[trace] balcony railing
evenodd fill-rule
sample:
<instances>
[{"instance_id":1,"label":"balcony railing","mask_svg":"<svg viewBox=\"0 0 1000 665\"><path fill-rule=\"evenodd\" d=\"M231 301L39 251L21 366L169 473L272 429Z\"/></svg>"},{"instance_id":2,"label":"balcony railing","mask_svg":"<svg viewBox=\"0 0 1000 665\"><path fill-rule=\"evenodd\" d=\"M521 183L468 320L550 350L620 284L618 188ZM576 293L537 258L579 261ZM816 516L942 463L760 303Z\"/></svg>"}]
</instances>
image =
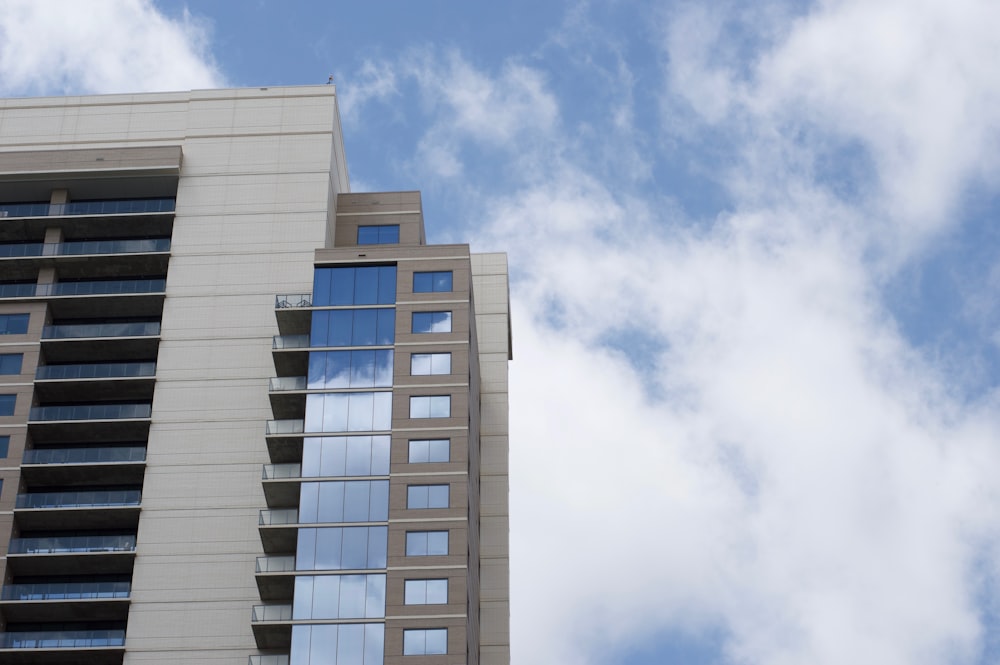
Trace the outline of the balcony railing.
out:
<instances>
[{"instance_id":1,"label":"balcony railing","mask_svg":"<svg viewBox=\"0 0 1000 665\"><path fill-rule=\"evenodd\" d=\"M90 447L82 448L30 449L23 452L22 464L86 464L132 462L143 462L146 458L146 448L138 446L119 446L117 447Z\"/></svg>"},{"instance_id":2,"label":"balcony railing","mask_svg":"<svg viewBox=\"0 0 1000 665\"><path fill-rule=\"evenodd\" d=\"M59 282L51 284L38 284L36 295L41 296L107 295L153 293L159 293L165 291L165 279L161 278L154 279L108 280L67 282Z\"/></svg>"},{"instance_id":3,"label":"balcony railing","mask_svg":"<svg viewBox=\"0 0 1000 665\"><path fill-rule=\"evenodd\" d=\"M262 509L259 515L259 526L273 526L293 524L298 524L298 509Z\"/></svg>"},{"instance_id":4,"label":"balcony railing","mask_svg":"<svg viewBox=\"0 0 1000 665\"><path fill-rule=\"evenodd\" d=\"M156 336L160 334L160 322L127 322L119 323L74 324L61 324L43 327L42 339L62 339L112 337L131 337Z\"/></svg>"},{"instance_id":5,"label":"balcony railing","mask_svg":"<svg viewBox=\"0 0 1000 665\"><path fill-rule=\"evenodd\" d=\"M248 665L289 665L289 655L281 654L272 654L270 655L253 655L249 656Z\"/></svg>"},{"instance_id":6,"label":"balcony railing","mask_svg":"<svg viewBox=\"0 0 1000 665\"><path fill-rule=\"evenodd\" d=\"M95 405L44 406L30 408L29 421L101 420L128 419L143 419L151 417L151 404L97 404Z\"/></svg>"},{"instance_id":7,"label":"balcony railing","mask_svg":"<svg viewBox=\"0 0 1000 665\"><path fill-rule=\"evenodd\" d=\"M17 495L15 507L21 509L74 508L85 507L108 507L139 506L141 501L141 490L91 490L89 491L55 492L40 492Z\"/></svg>"},{"instance_id":8,"label":"balcony railing","mask_svg":"<svg viewBox=\"0 0 1000 665\"><path fill-rule=\"evenodd\" d=\"M274 336L272 346L273 349L308 348L310 345L310 339L308 334L302 334L300 335L282 335Z\"/></svg>"},{"instance_id":9,"label":"balcony railing","mask_svg":"<svg viewBox=\"0 0 1000 665\"><path fill-rule=\"evenodd\" d=\"M282 294L276 295L275 309L301 308L307 308L312 306L312 293L305 294Z\"/></svg>"},{"instance_id":10,"label":"balcony railing","mask_svg":"<svg viewBox=\"0 0 1000 665\"><path fill-rule=\"evenodd\" d=\"M0 257L4 258L17 257L41 256L43 252L44 243L2 243L0 246Z\"/></svg>"},{"instance_id":11,"label":"balcony railing","mask_svg":"<svg viewBox=\"0 0 1000 665\"><path fill-rule=\"evenodd\" d=\"M89 535L81 536L32 537L10 539L9 554L59 554L127 552L134 551L136 547L136 535Z\"/></svg>"},{"instance_id":12,"label":"balcony railing","mask_svg":"<svg viewBox=\"0 0 1000 665\"><path fill-rule=\"evenodd\" d=\"M149 239L132 239L77 241L71 241L60 243L0 243L0 258L73 255L140 253L148 253L167 252L170 248L170 238L151 238Z\"/></svg>"},{"instance_id":13,"label":"balcony railing","mask_svg":"<svg viewBox=\"0 0 1000 665\"><path fill-rule=\"evenodd\" d=\"M287 419L285 420L271 420L266 422L266 435L293 434L304 433L304 420L300 419Z\"/></svg>"},{"instance_id":14,"label":"balcony railing","mask_svg":"<svg viewBox=\"0 0 1000 665\"><path fill-rule=\"evenodd\" d=\"M39 366L36 370L35 379L77 379L150 377L155 375L156 362L142 362L96 363Z\"/></svg>"},{"instance_id":15,"label":"balcony railing","mask_svg":"<svg viewBox=\"0 0 1000 665\"><path fill-rule=\"evenodd\" d=\"M31 648L42 649L67 648L124 647L125 635L125 630L70 630L68 631L21 631L0 633L0 648L9 649L27 649Z\"/></svg>"},{"instance_id":16,"label":"balcony railing","mask_svg":"<svg viewBox=\"0 0 1000 665\"><path fill-rule=\"evenodd\" d=\"M92 201L79 201L60 204L40 203L0 204L0 218L9 217L87 215L139 213L152 213L173 212L175 208L175 200L171 198L161 198L157 199L143 199Z\"/></svg>"},{"instance_id":17,"label":"balcony railing","mask_svg":"<svg viewBox=\"0 0 1000 665\"><path fill-rule=\"evenodd\" d=\"M267 464L263 465L262 479L267 480L297 478L301 478L301 465L297 463L289 463L285 464Z\"/></svg>"},{"instance_id":18,"label":"balcony railing","mask_svg":"<svg viewBox=\"0 0 1000 665\"><path fill-rule=\"evenodd\" d=\"M7 601L75 600L92 599L124 599L130 596L130 582L121 582L76 582L15 584L4 586L0 595L0 599Z\"/></svg>"},{"instance_id":19,"label":"balcony railing","mask_svg":"<svg viewBox=\"0 0 1000 665\"><path fill-rule=\"evenodd\" d=\"M257 605L252 607L252 622L267 622L292 621L292 605L278 605L270 604L268 605Z\"/></svg>"},{"instance_id":20,"label":"balcony railing","mask_svg":"<svg viewBox=\"0 0 1000 665\"><path fill-rule=\"evenodd\" d=\"M33 282L28 282L24 283L6 283L0 284L0 298L27 297L31 297L35 296L35 290L38 285Z\"/></svg>"},{"instance_id":21,"label":"balcony railing","mask_svg":"<svg viewBox=\"0 0 1000 665\"><path fill-rule=\"evenodd\" d=\"M286 556L270 556L258 557L256 560L256 573L269 573L290 572L295 570L295 555L288 555Z\"/></svg>"},{"instance_id":22,"label":"balcony railing","mask_svg":"<svg viewBox=\"0 0 1000 665\"><path fill-rule=\"evenodd\" d=\"M307 377L303 376L294 376L292 377L272 377L269 381L269 389L271 392L294 391L307 389Z\"/></svg>"}]
</instances>

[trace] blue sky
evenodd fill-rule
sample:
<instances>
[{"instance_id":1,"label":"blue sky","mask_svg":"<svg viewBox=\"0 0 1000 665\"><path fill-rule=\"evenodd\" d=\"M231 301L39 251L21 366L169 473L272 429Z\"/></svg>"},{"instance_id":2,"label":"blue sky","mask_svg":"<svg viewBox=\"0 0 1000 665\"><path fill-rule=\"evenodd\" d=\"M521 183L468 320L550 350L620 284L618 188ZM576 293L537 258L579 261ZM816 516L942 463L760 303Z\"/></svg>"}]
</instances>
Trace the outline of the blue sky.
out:
<instances>
[{"instance_id":1,"label":"blue sky","mask_svg":"<svg viewBox=\"0 0 1000 665\"><path fill-rule=\"evenodd\" d=\"M507 250L511 259L515 352L511 370L512 650L516 665L625 665L978 664L996 663L1000 585L1000 393L1000 260L999 4L978 0L859 0L720 2L424 2L0 0L0 94L11 96L246 86L337 83L353 190L421 189L430 242L468 241L476 251Z\"/></svg>"}]
</instances>

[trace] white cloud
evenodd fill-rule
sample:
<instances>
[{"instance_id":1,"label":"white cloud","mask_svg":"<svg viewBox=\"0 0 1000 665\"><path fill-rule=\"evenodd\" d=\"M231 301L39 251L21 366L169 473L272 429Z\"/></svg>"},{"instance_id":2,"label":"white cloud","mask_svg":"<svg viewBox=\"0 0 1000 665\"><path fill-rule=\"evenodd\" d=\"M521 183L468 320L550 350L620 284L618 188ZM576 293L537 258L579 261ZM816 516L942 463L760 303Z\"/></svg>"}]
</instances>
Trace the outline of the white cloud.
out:
<instances>
[{"instance_id":1,"label":"white cloud","mask_svg":"<svg viewBox=\"0 0 1000 665\"><path fill-rule=\"evenodd\" d=\"M223 84L223 78L207 50L208 32L206 24L187 13L178 21L163 15L150 0L2 0L0 4L0 93L10 95L70 94L180 90L217 87Z\"/></svg>"}]
</instances>

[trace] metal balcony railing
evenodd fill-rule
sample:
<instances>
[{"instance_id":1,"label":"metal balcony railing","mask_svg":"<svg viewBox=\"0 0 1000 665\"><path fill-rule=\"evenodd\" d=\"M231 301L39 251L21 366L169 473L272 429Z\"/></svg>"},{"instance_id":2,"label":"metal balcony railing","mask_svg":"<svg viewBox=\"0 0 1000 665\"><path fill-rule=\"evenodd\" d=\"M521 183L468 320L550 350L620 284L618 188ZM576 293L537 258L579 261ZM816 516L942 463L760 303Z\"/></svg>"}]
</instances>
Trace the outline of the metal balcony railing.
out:
<instances>
[{"instance_id":1,"label":"metal balcony railing","mask_svg":"<svg viewBox=\"0 0 1000 665\"><path fill-rule=\"evenodd\" d=\"M308 348L310 345L310 339L308 334L302 334L300 335L283 335L273 336L272 349Z\"/></svg>"},{"instance_id":2,"label":"metal balcony railing","mask_svg":"<svg viewBox=\"0 0 1000 665\"><path fill-rule=\"evenodd\" d=\"M131 337L156 336L160 334L160 323L155 321L148 322L124 322L84 324L60 324L43 327L42 339L48 339L97 338L102 337Z\"/></svg>"},{"instance_id":3,"label":"metal balcony railing","mask_svg":"<svg viewBox=\"0 0 1000 665\"><path fill-rule=\"evenodd\" d=\"M58 554L126 552L134 551L136 547L136 535L89 535L87 536L29 537L23 538L14 538L10 540L9 554Z\"/></svg>"},{"instance_id":4,"label":"metal balcony railing","mask_svg":"<svg viewBox=\"0 0 1000 665\"><path fill-rule=\"evenodd\" d=\"M304 420L300 419L287 419L285 420L271 420L266 422L266 435L293 434L304 433Z\"/></svg>"},{"instance_id":5,"label":"metal balcony railing","mask_svg":"<svg viewBox=\"0 0 1000 665\"><path fill-rule=\"evenodd\" d=\"M263 480L285 479L292 478L301 478L301 465L297 463L287 463L285 464L267 464L263 465L263 469L262 476Z\"/></svg>"},{"instance_id":6,"label":"metal balcony railing","mask_svg":"<svg viewBox=\"0 0 1000 665\"><path fill-rule=\"evenodd\" d=\"M256 558L256 573L267 573L290 572L295 570L295 555L287 555L285 556L265 556Z\"/></svg>"},{"instance_id":7,"label":"metal balcony railing","mask_svg":"<svg viewBox=\"0 0 1000 665\"><path fill-rule=\"evenodd\" d=\"M159 293L165 291L165 279L161 278L153 279L109 280L65 282L58 282L51 284L41 284L37 285L36 295L41 296L111 295L153 293Z\"/></svg>"},{"instance_id":8,"label":"metal balcony railing","mask_svg":"<svg viewBox=\"0 0 1000 665\"><path fill-rule=\"evenodd\" d=\"M30 449L23 452L22 464L86 464L132 462L143 462L146 458L146 448L138 446L119 446L115 447L59 448Z\"/></svg>"},{"instance_id":9,"label":"metal balcony railing","mask_svg":"<svg viewBox=\"0 0 1000 665\"><path fill-rule=\"evenodd\" d=\"M292 621L292 605L280 605L270 604L268 605L257 605L252 607L252 622L267 622Z\"/></svg>"},{"instance_id":10,"label":"metal balcony railing","mask_svg":"<svg viewBox=\"0 0 1000 665\"><path fill-rule=\"evenodd\" d=\"M275 309L301 308L307 308L312 306L312 293L305 294L282 294L276 295Z\"/></svg>"},{"instance_id":11,"label":"metal balcony railing","mask_svg":"<svg viewBox=\"0 0 1000 665\"><path fill-rule=\"evenodd\" d=\"M65 631L21 631L0 633L0 648L9 649L32 649L115 647L124 646L125 636L125 630L69 630Z\"/></svg>"},{"instance_id":12,"label":"metal balcony railing","mask_svg":"<svg viewBox=\"0 0 1000 665\"><path fill-rule=\"evenodd\" d=\"M14 584L4 586L0 592L0 599L7 601L74 600L95 599L124 599L130 596L130 582L121 582L78 582Z\"/></svg>"},{"instance_id":13,"label":"metal balcony railing","mask_svg":"<svg viewBox=\"0 0 1000 665\"><path fill-rule=\"evenodd\" d=\"M17 495L15 507L19 509L39 509L93 507L115 507L138 506L141 501L141 490L89 490L87 491L55 492L39 492Z\"/></svg>"},{"instance_id":14,"label":"metal balcony railing","mask_svg":"<svg viewBox=\"0 0 1000 665\"><path fill-rule=\"evenodd\" d=\"M0 284L0 298L27 297L31 297L35 295L37 284L30 282L23 282L21 283L4 283Z\"/></svg>"},{"instance_id":15,"label":"metal balcony railing","mask_svg":"<svg viewBox=\"0 0 1000 665\"><path fill-rule=\"evenodd\" d=\"M29 412L29 421L103 420L126 419L143 419L151 417L151 404L97 404L91 405L46 406L32 407Z\"/></svg>"},{"instance_id":16,"label":"metal balcony railing","mask_svg":"<svg viewBox=\"0 0 1000 665\"><path fill-rule=\"evenodd\" d=\"M2 243L0 246L0 257L6 258L17 257L41 256L43 252L43 243Z\"/></svg>"},{"instance_id":17,"label":"metal balcony railing","mask_svg":"<svg viewBox=\"0 0 1000 665\"><path fill-rule=\"evenodd\" d=\"M58 216L81 215L154 213L173 212L175 208L175 200L171 198L110 200L102 201L78 201L61 204L39 203L0 204L0 218L13 217Z\"/></svg>"},{"instance_id":18,"label":"metal balcony railing","mask_svg":"<svg viewBox=\"0 0 1000 665\"><path fill-rule=\"evenodd\" d=\"M259 526L276 526L294 524L298 523L298 509L261 509L259 516Z\"/></svg>"},{"instance_id":19,"label":"metal balcony railing","mask_svg":"<svg viewBox=\"0 0 1000 665\"><path fill-rule=\"evenodd\" d=\"M170 251L170 238L150 238L143 239L96 240L92 241L74 241L64 242L56 245L56 254L63 255L108 254L131 253L152 253Z\"/></svg>"},{"instance_id":20,"label":"metal balcony railing","mask_svg":"<svg viewBox=\"0 0 1000 665\"><path fill-rule=\"evenodd\" d=\"M291 377L272 377L269 381L269 390L273 392L294 391L307 389L307 377L303 376L293 376Z\"/></svg>"},{"instance_id":21,"label":"metal balcony railing","mask_svg":"<svg viewBox=\"0 0 1000 665\"><path fill-rule=\"evenodd\" d=\"M143 362L95 363L59 365L41 365L36 370L35 379L76 379L150 377L155 375L156 362Z\"/></svg>"}]
</instances>

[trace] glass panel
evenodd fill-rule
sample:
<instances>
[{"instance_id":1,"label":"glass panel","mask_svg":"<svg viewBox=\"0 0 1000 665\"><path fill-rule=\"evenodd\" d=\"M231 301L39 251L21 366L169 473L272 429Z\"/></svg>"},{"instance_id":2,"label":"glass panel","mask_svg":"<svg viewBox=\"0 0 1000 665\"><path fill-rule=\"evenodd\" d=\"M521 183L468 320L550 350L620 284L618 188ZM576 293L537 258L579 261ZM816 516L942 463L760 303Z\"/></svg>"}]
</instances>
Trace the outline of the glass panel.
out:
<instances>
[{"instance_id":1,"label":"glass panel","mask_svg":"<svg viewBox=\"0 0 1000 665\"><path fill-rule=\"evenodd\" d=\"M361 388L375 386L375 350L369 351L354 351L350 352L350 387Z\"/></svg>"},{"instance_id":2,"label":"glass panel","mask_svg":"<svg viewBox=\"0 0 1000 665\"><path fill-rule=\"evenodd\" d=\"M339 626L337 653L337 665L344 664L362 663L364 648L364 626L360 624L354 625L343 625Z\"/></svg>"},{"instance_id":3,"label":"glass panel","mask_svg":"<svg viewBox=\"0 0 1000 665\"><path fill-rule=\"evenodd\" d=\"M379 283L378 304L393 304L396 300L396 266L383 266L379 268Z\"/></svg>"},{"instance_id":4,"label":"glass panel","mask_svg":"<svg viewBox=\"0 0 1000 665\"><path fill-rule=\"evenodd\" d=\"M322 460L320 468L320 475L328 477L346 475L346 437L327 437L322 440Z\"/></svg>"},{"instance_id":5,"label":"glass panel","mask_svg":"<svg viewBox=\"0 0 1000 665\"><path fill-rule=\"evenodd\" d=\"M368 568L384 568L387 564L387 527L368 527Z\"/></svg>"},{"instance_id":6,"label":"glass panel","mask_svg":"<svg viewBox=\"0 0 1000 665\"><path fill-rule=\"evenodd\" d=\"M378 294L378 282L379 272L378 267L356 267L354 290L354 304L377 304Z\"/></svg>"},{"instance_id":7,"label":"glass panel","mask_svg":"<svg viewBox=\"0 0 1000 665\"><path fill-rule=\"evenodd\" d=\"M406 534L406 556L422 556L427 554L427 548L428 532L410 532Z\"/></svg>"},{"instance_id":8,"label":"glass panel","mask_svg":"<svg viewBox=\"0 0 1000 665\"><path fill-rule=\"evenodd\" d=\"M363 569L368 567L368 555L367 551L368 545L368 529L365 527L354 527L343 529L343 546L342 563L341 567L345 569Z\"/></svg>"},{"instance_id":9,"label":"glass panel","mask_svg":"<svg viewBox=\"0 0 1000 665\"><path fill-rule=\"evenodd\" d=\"M16 354L0 354L0 374L7 375L17 375L21 373L23 354L18 353Z\"/></svg>"},{"instance_id":10,"label":"glass panel","mask_svg":"<svg viewBox=\"0 0 1000 665\"><path fill-rule=\"evenodd\" d=\"M379 481L371 481L370 486L369 521L384 521L388 520L389 493L389 483L386 479Z\"/></svg>"},{"instance_id":11,"label":"glass panel","mask_svg":"<svg viewBox=\"0 0 1000 665\"><path fill-rule=\"evenodd\" d=\"M315 569L322 570L337 570L345 567L342 554L345 531L352 530L337 527L316 529L317 533L316 542L316 558Z\"/></svg>"},{"instance_id":12,"label":"glass panel","mask_svg":"<svg viewBox=\"0 0 1000 665\"><path fill-rule=\"evenodd\" d=\"M342 578L334 576L306 578L314 581L313 588L311 614L296 618L330 619L343 618L354 618L339 611L344 589L341 583Z\"/></svg>"},{"instance_id":13,"label":"glass panel","mask_svg":"<svg viewBox=\"0 0 1000 665\"><path fill-rule=\"evenodd\" d=\"M360 346L376 344L377 334L377 318L378 310L370 309L372 310L354 310L354 316L352 345Z\"/></svg>"},{"instance_id":14,"label":"glass panel","mask_svg":"<svg viewBox=\"0 0 1000 665\"><path fill-rule=\"evenodd\" d=\"M6 314L0 315L0 334L4 335L9 334L27 334L29 319L29 314L18 314Z\"/></svg>"},{"instance_id":15,"label":"glass panel","mask_svg":"<svg viewBox=\"0 0 1000 665\"><path fill-rule=\"evenodd\" d=\"M379 392L374 394L372 430L377 431L386 431L391 429L392 409L392 392Z\"/></svg>"},{"instance_id":16,"label":"glass panel","mask_svg":"<svg viewBox=\"0 0 1000 665\"><path fill-rule=\"evenodd\" d=\"M348 425L346 429L349 431L371 431L373 428L373 421L374 393L354 393L350 395L349 402L350 405Z\"/></svg>"},{"instance_id":17,"label":"glass panel","mask_svg":"<svg viewBox=\"0 0 1000 665\"><path fill-rule=\"evenodd\" d=\"M447 629L433 629L426 631L426 654L447 654Z\"/></svg>"},{"instance_id":18,"label":"glass panel","mask_svg":"<svg viewBox=\"0 0 1000 665\"><path fill-rule=\"evenodd\" d=\"M429 398L430 400L430 412L429 416L432 418L439 418L450 417L451 413L451 400L450 396L433 396Z\"/></svg>"},{"instance_id":19,"label":"glass panel","mask_svg":"<svg viewBox=\"0 0 1000 665\"><path fill-rule=\"evenodd\" d=\"M332 275L333 282L331 292L331 300L329 304L334 305L344 305L357 304L355 301L355 268L335 268L330 271Z\"/></svg>"},{"instance_id":20,"label":"glass panel","mask_svg":"<svg viewBox=\"0 0 1000 665\"><path fill-rule=\"evenodd\" d=\"M380 624L367 624L365 628L364 665L381 665L383 662L384 644L384 625Z\"/></svg>"},{"instance_id":21,"label":"glass panel","mask_svg":"<svg viewBox=\"0 0 1000 665\"><path fill-rule=\"evenodd\" d=\"M427 555L448 555L448 531L427 532Z\"/></svg>"},{"instance_id":22,"label":"glass panel","mask_svg":"<svg viewBox=\"0 0 1000 665\"><path fill-rule=\"evenodd\" d=\"M313 610L313 582L314 578L305 576L300 576L295 578L293 602L293 619L304 619L311 618Z\"/></svg>"},{"instance_id":23,"label":"glass panel","mask_svg":"<svg viewBox=\"0 0 1000 665\"><path fill-rule=\"evenodd\" d=\"M317 520L320 522L340 522L344 521L345 502L344 495L346 482L325 482L319 483L318 512Z\"/></svg>"},{"instance_id":24,"label":"glass panel","mask_svg":"<svg viewBox=\"0 0 1000 665\"><path fill-rule=\"evenodd\" d=\"M329 312L330 322L330 331L327 337L326 346L352 346L354 322L354 310L335 310Z\"/></svg>"},{"instance_id":25,"label":"glass panel","mask_svg":"<svg viewBox=\"0 0 1000 665\"><path fill-rule=\"evenodd\" d=\"M295 567L299 570L313 570L316 566L316 547L317 533L318 529L312 528L299 528L297 534L296 557Z\"/></svg>"},{"instance_id":26,"label":"glass panel","mask_svg":"<svg viewBox=\"0 0 1000 665\"><path fill-rule=\"evenodd\" d=\"M344 521L353 522L369 520L369 508L370 488L368 482L350 481L345 483L344 514Z\"/></svg>"},{"instance_id":27,"label":"glass panel","mask_svg":"<svg viewBox=\"0 0 1000 665\"><path fill-rule=\"evenodd\" d=\"M390 345L394 343L395 321L395 309L379 309L377 323L377 345Z\"/></svg>"},{"instance_id":28,"label":"glass panel","mask_svg":"<svg viewBox=\"0 0 1000 665\"><path fill-rule=\"evenodd\" d=\"M375 387L392 387L393 363L394 354L393 350L377 350L375 353Z\"/></svg>"},{"instance_id":29,"label":"glass panel","mask_svg":"<svg viewBox=\"0 0 1000 665\"><path fill-rule=\"evenodd\" d=\"M372 458L371 456L371 475L388 475L390 466L390 437L386 436L373 436L371 439Z\"/></svg>"}]
</instances>

